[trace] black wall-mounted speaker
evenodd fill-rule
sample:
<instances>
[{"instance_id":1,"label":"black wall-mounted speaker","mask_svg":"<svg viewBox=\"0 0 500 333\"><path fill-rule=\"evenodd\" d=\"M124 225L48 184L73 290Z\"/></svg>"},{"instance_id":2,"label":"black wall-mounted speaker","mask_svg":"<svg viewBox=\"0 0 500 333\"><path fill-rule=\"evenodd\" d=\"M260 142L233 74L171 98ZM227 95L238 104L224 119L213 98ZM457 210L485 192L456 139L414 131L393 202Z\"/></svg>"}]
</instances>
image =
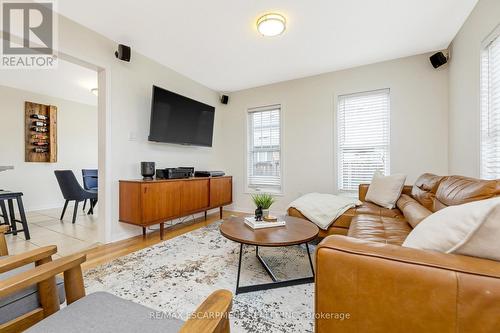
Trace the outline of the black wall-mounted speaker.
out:
<instances>
[{"instance_id":1,"label":"black wall-mounted speaker","mask_svg":"<svg viewBox=\"0 0 500 333\"><path fill-rule=\"evenodd\" d=\"M432 65L434 68L438 68L447 63L448 61L448 57L442 52L438 52L436 53L430 57L430 61Z\"/></svg>"},{"instance_id":2,"label":"black wall-mounted speaker","mask_svg":"<svg viewBox=\"0 0 500 333\"><path fill-rule=\"evenodd\" d=\"M121 44L118 45L118 49L115 53L116 58L128 62L130 62L131 54L131 48L128 46Z\"/></svg>"},{"instance_id":3,"label":"black wall-mounted speaker","mask_svg":"<svg viewBox=\"0 0 500 333\"><path fill-rule=\"evenodd\" d=\"M221 96L220 100L222 104L226 104L227 105L229 100L229 96L227 95L221 95Z\"/></svg>"}]
</instances>

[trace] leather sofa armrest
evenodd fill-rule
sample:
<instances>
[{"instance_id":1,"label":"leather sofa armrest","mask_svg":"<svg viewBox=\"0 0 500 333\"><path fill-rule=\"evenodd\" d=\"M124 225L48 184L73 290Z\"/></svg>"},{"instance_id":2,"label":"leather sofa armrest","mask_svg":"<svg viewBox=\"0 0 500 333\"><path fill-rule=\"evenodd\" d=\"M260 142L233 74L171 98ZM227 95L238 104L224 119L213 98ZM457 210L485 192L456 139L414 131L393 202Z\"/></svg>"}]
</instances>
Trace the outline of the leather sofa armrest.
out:
<instances>
[{"instance_id":1,"label":"leather sofa armrest","mask_svg":"<svg viewBox=\"0 0 500 333\"><path fill-rule=\"evenodd\" d=\"M476 331L497 331L500 327L500 263L493 261L464 256L426 251L379 243L365 241L343 236L329 236L322 241L316 251L316 282L315 286L316 332L383 331L467 332Z\"/></svg>"},{"instance_id":2,"label":"leather sofa armrest","mask_svg":"<svg viewBox=\"0 0 500 333\"><path fill-rule=\"evenodd\" d=\"M366 195L368 191L370 184L360 184L358 188L358 196L359 200L364 202L366 198ZM413 186L411 185L406 185L403 187L402 194L412 195L411 194L411 193Z\"/></svg>"}]
</instances>

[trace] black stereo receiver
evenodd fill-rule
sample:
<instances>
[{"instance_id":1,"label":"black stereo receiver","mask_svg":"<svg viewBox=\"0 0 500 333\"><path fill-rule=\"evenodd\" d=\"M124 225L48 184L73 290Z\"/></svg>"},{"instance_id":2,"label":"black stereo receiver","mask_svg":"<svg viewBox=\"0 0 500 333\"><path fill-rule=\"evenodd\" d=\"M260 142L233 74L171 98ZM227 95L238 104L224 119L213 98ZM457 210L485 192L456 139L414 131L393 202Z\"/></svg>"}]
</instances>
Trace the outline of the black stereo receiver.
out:
<instances>
[{"instance_id":1,"label":"black stereo receiver","mask_svg":"<svg viewBox=\"0 0 500 333\"><path fill-rule=\"evenodd\" d=\"M178 179L187 178L191 177L192 172L191 174L190 170L185 169L181 168L167 168L163 169L157 169L156 172L156 178L159 179Z\"/></svg>"}]
</instances>

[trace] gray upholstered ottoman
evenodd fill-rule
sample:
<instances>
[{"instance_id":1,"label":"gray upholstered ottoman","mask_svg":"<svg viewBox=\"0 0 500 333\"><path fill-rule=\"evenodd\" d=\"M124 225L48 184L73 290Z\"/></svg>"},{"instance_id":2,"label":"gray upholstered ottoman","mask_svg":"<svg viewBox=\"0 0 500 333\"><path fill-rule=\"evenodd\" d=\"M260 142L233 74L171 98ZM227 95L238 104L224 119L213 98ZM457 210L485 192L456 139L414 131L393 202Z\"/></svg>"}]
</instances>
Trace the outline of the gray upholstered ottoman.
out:
<instances>
[{"instance_id":1,"label":"gray upholstered ottoman","mask_svg":"<svg viewBox=\"0 0 500 333\"><path fill-rule=\"evenodd\" d=\"M153 319L154 310L148 308L105 292L97 292L84 297L64 308L28 329L26 332L33 333L68 333L72 332L85 333L107 332L130 333L157 333L165 333L178 332L184 323L183 321L174 319Z\"/></svg>"}]
</instances>

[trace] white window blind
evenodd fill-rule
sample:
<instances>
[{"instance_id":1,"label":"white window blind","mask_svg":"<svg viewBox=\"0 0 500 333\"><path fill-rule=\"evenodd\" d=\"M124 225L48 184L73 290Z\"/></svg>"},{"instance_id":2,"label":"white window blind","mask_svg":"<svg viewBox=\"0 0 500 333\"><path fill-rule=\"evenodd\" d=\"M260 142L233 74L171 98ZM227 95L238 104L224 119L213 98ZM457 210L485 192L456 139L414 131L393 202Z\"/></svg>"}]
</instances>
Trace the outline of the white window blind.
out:
<instances>
[{"instance_id":1,"label":"white window blind","mask_svg":"<svg viewBox=\"0 0 500 333\"><path fill-rule=\"evenodd\" d=\"M248 110L248 177L247 182L249 188L253 188L257 190L262 190L281 191L281 134L280 121L281 105L274 105L259 108L253 108Z\"/></svg>"},{"instance_id":2,"label":"white window blind","mask_svg":"<svg viewBox=\"0 0 500 333\"><path fill-rule=\"evenodd\" d=\"M390 89L373 91L339 96L338 101L337 119L338 151L338 189L344 191L356 191L360 183L369 183L376 171L389 175L390 161Z\"/></svg>"},{"instance_id":3,"label":"white window blind","mask_svg":"<svg viewBox=\"0 0 500 333\"><path fill-rule=\"evenodd\" d=\"M490 39L483 50L481 62L481 150L481 178L488 179L496 179L500 178L500 38L498 32L495 38Z\"/></svg>"}]
</instances>

